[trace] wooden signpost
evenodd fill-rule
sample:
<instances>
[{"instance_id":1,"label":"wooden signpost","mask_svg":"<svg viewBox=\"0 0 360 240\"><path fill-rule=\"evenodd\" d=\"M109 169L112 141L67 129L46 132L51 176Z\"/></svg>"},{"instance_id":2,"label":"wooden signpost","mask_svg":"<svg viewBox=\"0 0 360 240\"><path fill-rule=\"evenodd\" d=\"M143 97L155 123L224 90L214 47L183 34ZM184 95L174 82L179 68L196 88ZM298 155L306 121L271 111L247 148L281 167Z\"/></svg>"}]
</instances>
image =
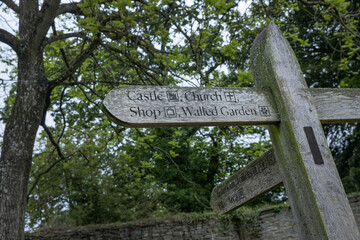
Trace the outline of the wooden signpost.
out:
<instances>
[{"instance_id":1,"label":"wooden signpost","mask_svg":"<svg viewBox=\"0 0 360 240\"><path fill-rule=\"evenodd\" d=\"M212 193L211 202L214 212L227 213L277 186L283 182L289 198L301 239L334 239L360 239L360 234L326 141L322 128L320 123L360 122L360 89L308 89L296 58L290 46L276 26L271 22L257 38L252 46L251 55L252 70L257 88L184 88L162 87L121 87L110 92L104 101L104 110L111 119L120 124L131 127L199 126L210 125L268 125L274 148L215 188Z\"/></svg>"}]
</instances>

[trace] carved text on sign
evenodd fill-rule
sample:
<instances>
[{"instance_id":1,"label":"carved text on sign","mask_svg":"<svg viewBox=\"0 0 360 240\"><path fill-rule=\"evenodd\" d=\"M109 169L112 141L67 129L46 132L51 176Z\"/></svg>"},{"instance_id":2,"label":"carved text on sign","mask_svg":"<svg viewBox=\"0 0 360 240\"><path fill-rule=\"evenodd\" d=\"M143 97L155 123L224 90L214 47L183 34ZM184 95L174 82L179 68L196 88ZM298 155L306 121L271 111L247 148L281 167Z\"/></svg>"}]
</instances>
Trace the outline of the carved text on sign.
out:
<instances>
[{"instance_id":1,"label":"carved text on sign","mask_svg":"<svg viewBox=\"0 0 360 240\"><path fill-rule=\"evenodd\" d=\"M246 124L262 124L272 122L276 122L278 119L277 113L268 101L269 96L263 91L247 88L192 88L136 86L125 86L114 90L108 94L104 102L105 109L123 124L133 126L157 124L162 123L166 126L183 125L198 123L202 125L227 125L239 122Z\"/></svg>"},{"instance_id":2,"label":"carved text on sign","mask_svg":"<svg viewBox=\"0 0 360 240\"><path fill-rule=\"evenodd\" d=\"M272 151L268 151L267 153L255 160L232 176L226 181L215 187L211 195L211 205L214 211L218 213L224 213L229 212L275 187L279 185L282 181L274 155Z\"/></svg>"}]
</instances>

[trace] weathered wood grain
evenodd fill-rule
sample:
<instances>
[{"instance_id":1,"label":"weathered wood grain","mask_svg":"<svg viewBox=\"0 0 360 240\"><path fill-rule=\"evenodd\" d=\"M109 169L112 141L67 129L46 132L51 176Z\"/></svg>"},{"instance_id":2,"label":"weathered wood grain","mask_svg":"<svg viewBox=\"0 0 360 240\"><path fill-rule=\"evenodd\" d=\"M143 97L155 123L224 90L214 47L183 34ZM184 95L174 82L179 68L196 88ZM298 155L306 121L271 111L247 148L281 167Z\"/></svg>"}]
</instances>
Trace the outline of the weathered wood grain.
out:
<instances>
[{"instance_id":1,"label":"weathered wood grain","mask_svg":"<svg viewBox=\"0 0 360 240\"><path fill-rule=\"evenodd\" d=\"M286 190L288 194L292 209L299 231L301 239L312 240L330 239L334 240L345 239L360 239L360 235L351 209L347 199L324 135L312 97L303 77L301 70L293 51L275 24L271 23L255 40L251 50L251 61L256 87L267 88L271 90L281 120L279 124L269 126L270 135L272 140L276 157ZM311 148L308 139L316 137L310 141L317 146ZM319 152L321 154L322 162L320 159Z\"/></svg>"},{"instance_id":2,"label":"weathered wood grain","mask_svg":"<svg viewBox=\"0 0 360 240\"><path fill-rule=\"evenodd\" d=\"M106 97L104 101L104 112L114 121L122 125L132 127L155 127L178 126L233 125L252 125L275 124L280 121L277 111L274 109L270 92L265 89L245 88L190 88L150 86L123 86L111 91ZM360 122L360 89L310 89L321 123ZM172 115L167 115L165 109L177 111ZM173 93L175 98L173 100L169 99L168 93ZM229 94L233 94L234 98L229 100ZM176 102L176 95L178 99Z\"/></svg>"},{"instance_id":3,"label":"weathered wood grain","mask_svg":"<svg viewBox=\"0 0 360 240\"><path fill-rule=\"evenodd\" d=\"M179 126L231 125L248 125L250 124L257 125L273 123L278 121L277 113L272 106L266 91L260 89L250 88L210 88L168 87L153 86L149 87L143 86L124 86L113 90L107 95L104 101L104 110L113 120L122 125L132 127L156 127Z\"/></svg>"},{"instance_id":4,"label":"weathered wood grain","mask_svg":"<svg viewBox=\"0 0 360 240\"><path fill-rule=\"evenodd\" d=\"M273 150L269 150L269 151L242 169L237 172L228 179L213 189L211 196L211 208L217 213L221 214L230 212L252 200L264 194L282 184L282 178L279 171L278 165L276 162Z\"/></svg>"},{"instance_id":5,"label":"weathered wood grain","mask_svg":"<svg viewBox=\"0 0 360 240\"><path fill-rule=\"evenodd\" d=\"M334 89L312 88L314 89L309 89L315 104L320 121L324 124L329 123L360 122L360 89Z\"/></svg>"}]
</instances>

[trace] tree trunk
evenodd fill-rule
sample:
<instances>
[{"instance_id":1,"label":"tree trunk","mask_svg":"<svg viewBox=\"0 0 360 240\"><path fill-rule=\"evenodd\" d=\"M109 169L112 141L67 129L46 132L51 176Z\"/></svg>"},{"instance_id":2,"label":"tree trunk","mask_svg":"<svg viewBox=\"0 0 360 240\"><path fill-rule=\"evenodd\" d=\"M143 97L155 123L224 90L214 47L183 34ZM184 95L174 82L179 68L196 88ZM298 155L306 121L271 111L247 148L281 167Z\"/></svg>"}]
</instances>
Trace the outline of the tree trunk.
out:
<instances>
[{"instance_id":1,"label":"tree trunk","mask_svg":"<svg viewBox=\"0 0 360 240\"><path fill-rule=\"evenodd\" d=\"M60 0L52 0L44 1L39 12L39 0L19 0L19 9L9 1L4 2L19 14L19 38L8 38L10 45L15 48L18 59L18 78L15 101L9 118L6 124L0 161L0 240L19 240L24 239L24 232L27 190L32 161L33 149L37 132L45 113L46 102L50 92L49 83L45 75L43 60L43 44L49 28L53 22L60 4ZM16 41L16 43L10 43L10 41Z\"/></svg>"},{"instance_id":2,"label":"tree trunk","mask_svg":"<svg viewBox=\"0 0 360 240\"><path fill-rule=\"evenodd\" d=\"M46 79L43 65L42 52L39 48L36 50L28 46L26 51L18 55L18 80L16 98L9 118L6 124L0 161L0 240L15 240L24 239L24 229L27 191L29 176L31 168L33 148L38 128L43 118L45 105L48 93L48 83Z\"/></svg>"}]
</instances>

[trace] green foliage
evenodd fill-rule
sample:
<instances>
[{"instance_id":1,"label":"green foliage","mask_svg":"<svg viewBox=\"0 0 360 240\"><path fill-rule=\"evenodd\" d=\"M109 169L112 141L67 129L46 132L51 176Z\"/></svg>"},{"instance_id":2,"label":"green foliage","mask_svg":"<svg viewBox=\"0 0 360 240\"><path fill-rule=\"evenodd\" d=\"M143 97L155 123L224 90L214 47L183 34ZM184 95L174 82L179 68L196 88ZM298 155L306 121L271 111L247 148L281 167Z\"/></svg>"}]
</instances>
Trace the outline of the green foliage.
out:
<instances>
[{"instance_id":1,"label":"green foliage","mask_svg":"<svg viewBox=\"0 0 360 240\"><path fill-rule=\"evenodd\" d=\"M101 119L99 123L94 124L98 119L91 122L81 120L85 114L95 114L85 111L92 108L86 107L83 113L65 115L78 120L73 122L69 119L72 124L62 135L62 155L68 156L63 159L59 158L50 143L46 142L45 135L41 136L39 140L48 144L49 152L42 152L34 157L33 172L30 182L34 184L38 181L32 190L29 200L29 214L30 226L37 224L39 220L48 224L57 224L82 225L132 220L132 219L145 217L162 211L162 207L155 198L163 191L164 186L160 184L154 184L154 176L150 173L154 165L147 161L133 157L118 148L125 135L124 130L114 126L105 119ZM80 131L77 124L81 124L87 131ZM43 174L52 166L50 174Z\"/></svg>"},{"instance_id":2,"label":"green foliage","mask_svg":"<svg viewBox=\"0 0 360 240\"><path fill-rule=\"evenodd\" d=\"M360 166L360 151L359 140L360 142L359 128L358 124L341 124L333 126L333 129L328 130L330 136L333 140L331 143L331 149L335 157L335 162L341 178L345 189L348 194L350 193L359 192L360 186L359 172Z\"/></svg>"}]
</instances>

